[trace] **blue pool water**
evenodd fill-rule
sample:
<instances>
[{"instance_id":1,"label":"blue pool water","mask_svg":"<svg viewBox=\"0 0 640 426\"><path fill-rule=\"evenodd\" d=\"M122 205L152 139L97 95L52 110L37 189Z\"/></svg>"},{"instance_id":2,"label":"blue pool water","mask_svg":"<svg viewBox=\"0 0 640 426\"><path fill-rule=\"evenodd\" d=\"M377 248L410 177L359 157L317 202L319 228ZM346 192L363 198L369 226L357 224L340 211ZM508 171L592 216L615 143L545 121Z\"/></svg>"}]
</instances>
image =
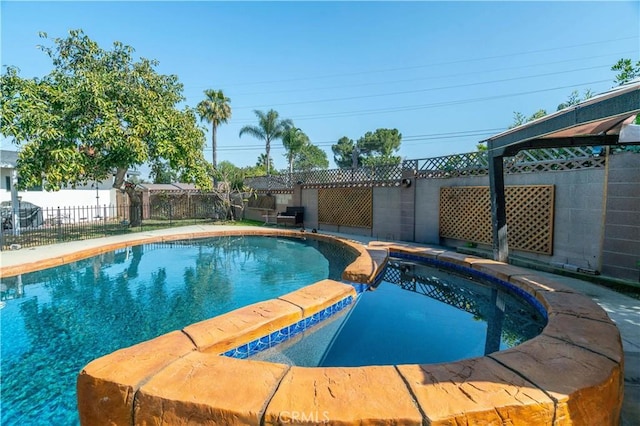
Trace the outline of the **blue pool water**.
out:
<instances>
[{"instance_id":1,"label":"blue pool water","mask_svg":"<svg viewBox=\"0 0 640 426\"><path fill-rule=\"evenodd\" d=\"M382 282L375 290L364 292L349 312L325 326L320 326L289 342L258 355L258 359L304 366L348 366L441 363L479 356L514 346L539 334L547 322L544 314L531 304L501 286L485 282L472 281L466 277L428 266L409 262L395 261L387 266Z\"/></svg>"},{"instance_id":2,"label":"blue pool water","mask_svg":"<svg viewBox=\"0 0 640 426\"><path fill-rule=\"evenodd\" d=\"M340 279L342 271L355 257L345 249L323 241L250 236L215 238L136 246L58 267L2 280L1 339L1 425L78 425L75 389L76 375L91 360L114 351L252 303L273 298L326 278Z\"/></svg>"}]
</instances>

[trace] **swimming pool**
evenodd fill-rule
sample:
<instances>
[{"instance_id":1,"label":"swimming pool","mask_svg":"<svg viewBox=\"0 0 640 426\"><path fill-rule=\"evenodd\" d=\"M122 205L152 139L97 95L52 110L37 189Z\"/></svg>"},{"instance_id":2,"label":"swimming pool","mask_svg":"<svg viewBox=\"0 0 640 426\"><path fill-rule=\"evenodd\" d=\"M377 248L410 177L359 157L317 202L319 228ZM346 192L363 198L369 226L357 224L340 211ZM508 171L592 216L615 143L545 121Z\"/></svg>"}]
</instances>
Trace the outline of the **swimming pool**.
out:
<instances>
[{"instance_id":1,"label":"swimming pool","mask_svg":"<svg viewBox=\"0 0 640 426\"><path fill-rule=\"evenodd\" d=\"M427 423L458 424L500 424L507 418L518 424L547 425L558 421L577 424L617 424L622 400L623 355L619 332L603 310L588 297L577 293L553 280L515 266L439 249L373 241L365 248L348 240L341 241L361 255L342 273L345 280L371 284L386 261L385 250L415 261L423 260L509 287L533 304L541 303L549 320L542 333L520 345L484 356L446 363L351 367L301 367L223 356L230 349L257 341L286 326L309 320L344 297L356 297L354 286L327 279L279 298L245 307L96 359L84 367L78 378L79 409L85 424L96 425L197 421L227 424L231 419L249 424L280 424L305 419L356 425L365 421L380 424L398 423L419 425Z\"/></svg>"},{"instance_id":2,"label":"swimming pool","mask_svg":"<svg viewBox=\"0 0 640 426\"><path fill-rule=\"evenodd\" d=\"M449 362L485 355L515 346L540 334L546 323L545 313L503 286L475 279L421 263L393 259L388 263L381 281L375 290L364 292L350 311L326 326L321 325L292 341L259 354L256 359L301 366L344 367L372 365L420 364Z\"/></svg>"},{"instance_id":3,"label":"swimming pool","mask_svg":"<svg viewBox=\"0 0 640 426\"><path fill-rule=\"evenodd\" d=\"M255 302L275 297L325 278L339 279L343 269L356 257L353 253L327 242L316 239L234 236L149 244L129 247L47 270L2 279L2 297L5 304L1 310L2 425L78 424L75 389L77 374L83 366L93 359L114 351Z\"/></svg>"}]
</instances>

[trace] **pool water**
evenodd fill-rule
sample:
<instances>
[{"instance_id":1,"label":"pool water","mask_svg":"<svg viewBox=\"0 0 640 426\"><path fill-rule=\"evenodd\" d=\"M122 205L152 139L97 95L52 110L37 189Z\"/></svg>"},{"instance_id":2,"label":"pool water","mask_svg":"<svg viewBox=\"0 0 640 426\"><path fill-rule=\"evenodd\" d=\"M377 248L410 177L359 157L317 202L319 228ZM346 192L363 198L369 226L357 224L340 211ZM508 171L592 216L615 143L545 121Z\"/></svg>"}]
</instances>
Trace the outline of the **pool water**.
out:
<instances>
[{"instance_id":1,"label":"pool water","mask_svg":"<svg viewBox=\"0 0 640 426\"><path fill-rule=\"evenodd\" d=\"M342 272L355 256L340 246L317 240L249 236L204 239L135 246L54 268L2 280L1 339L1 425L78 425L75 388L77 375L86 364L100 356L249 304L273 298L326 278L339 279Z\"/></svg>"},{"instance_id":2,"label":"pool water","mask_svg":"<svg viewBox=\"0 0 640 426\"><path fill-rule=\"evenodd\" d=\"M514 346L538 335L546 324L545 316L534 306L500 286L471 280L466 277L428 266L409 262L393 261L387 267L382 281L375 290L364 292L350 311L327 329L320 326L287 345L272 348L259 355L260 359L304 366L347 366L417 364L449 362L483 355Z\"/></svg>"}]
</instances>

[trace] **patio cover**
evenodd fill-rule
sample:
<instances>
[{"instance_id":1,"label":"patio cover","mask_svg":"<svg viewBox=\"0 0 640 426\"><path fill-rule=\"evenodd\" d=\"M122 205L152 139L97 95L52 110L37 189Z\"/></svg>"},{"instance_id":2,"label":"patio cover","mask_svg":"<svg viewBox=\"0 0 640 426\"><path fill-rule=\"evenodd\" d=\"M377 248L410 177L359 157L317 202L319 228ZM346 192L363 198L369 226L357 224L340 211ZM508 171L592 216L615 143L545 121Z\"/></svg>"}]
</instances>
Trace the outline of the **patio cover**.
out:
<instances>
[{"instance_id":1,"label":"patio cover","mask_svg":"<svg viewBox=\"0 0 640 426\"><path fill-rule=\"evenodd\" d=\"M558 147L585 146L598 146L624 144L640 144L640 125L634 124L637 116L640 112L640 80L629 84L616 88L578 104L509 130L483 141L487 143L489 155L489 172L492 208L493 248L493 259L506 263L508 256L503 161L504 156L514 156L519 150Z\"/></svg>"}]
</instances>

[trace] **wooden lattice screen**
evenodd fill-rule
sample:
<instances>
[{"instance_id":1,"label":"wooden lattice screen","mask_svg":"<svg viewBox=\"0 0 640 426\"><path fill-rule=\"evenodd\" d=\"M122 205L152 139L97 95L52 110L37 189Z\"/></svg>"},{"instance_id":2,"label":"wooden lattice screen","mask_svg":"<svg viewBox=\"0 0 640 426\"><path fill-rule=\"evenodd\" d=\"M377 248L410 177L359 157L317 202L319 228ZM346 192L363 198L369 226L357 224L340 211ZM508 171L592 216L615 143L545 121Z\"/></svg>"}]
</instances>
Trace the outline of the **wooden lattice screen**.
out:
<instances>
[{"instance_id":1,"label":"wooden lattice screen","mask_svg":"<svg viewBox=\"0 0 640 426\"><path fill-rule=\"evenodd\" d=\"M329 188L329 189L318 189L318 222L322 224L327 224L368 228L372 228L373 217L372 210L372 188Z\"/></svg>"},{"instance_id":2,"label":"wooden lattice screen","mask_svg":"<svg viewBox=\"0 0 640 426\"><path fill-rule=\"evenodd\" d=\"M508 243L510 248L525 251L551 255L553 250L554 185L527 185L525 186L509 186L505 188L506 207L507 211ZM490 192L489 187L442 187L440 191L439 226L439 234L442 237L492 245L491 209Z\"/></svg>"}]
</instances>

